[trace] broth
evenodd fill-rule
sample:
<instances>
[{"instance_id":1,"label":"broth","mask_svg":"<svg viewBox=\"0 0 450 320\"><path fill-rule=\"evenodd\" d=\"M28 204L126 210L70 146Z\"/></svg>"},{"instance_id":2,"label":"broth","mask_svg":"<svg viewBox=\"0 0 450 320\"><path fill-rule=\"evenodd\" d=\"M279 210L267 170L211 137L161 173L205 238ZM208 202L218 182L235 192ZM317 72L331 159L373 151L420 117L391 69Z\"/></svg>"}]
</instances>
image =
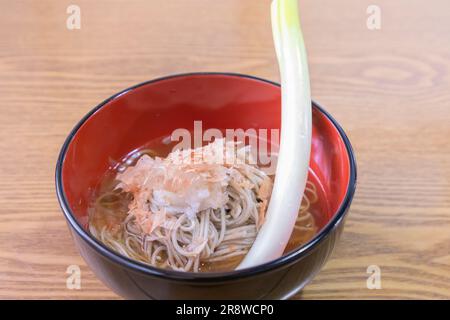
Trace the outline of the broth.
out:
<instances>
[{"instance_id":1,"label":"broth","mask_svg":"<svg viewBox=\"0 0 450 320\"><path fill-rule=\"evenodd\" d=\"M134 151L119 161L112 161L110 169L105 174L93 195L92 203L89 208L89 224L91 232L98 238L101 231L107 229L115 240L123 242L123 225L128 213L128 207L134 197L129 193L115 189L118 184L116 177L118 173L122 172L127 168L135 165L138 159L145 154L164 158L169 154L175 143L163 143L169 139L165 139L157 139ZM284 253L287 253L303 245L313 238L316 233L324 226L328 213L327 201L324 197L324 192L316 175L310 170L307 187L295 228ZM244 255L238 255L222 261L202 262L197 271L206 272L216 272L229 271L235 269L244 257ZM133 249L126 253L129 257L144 263L150 264L142 255L143 250L135 242L128 245ZM115 246L113 241L104 244L125 255L121 247Z\"/></svg>"}]
</instances>

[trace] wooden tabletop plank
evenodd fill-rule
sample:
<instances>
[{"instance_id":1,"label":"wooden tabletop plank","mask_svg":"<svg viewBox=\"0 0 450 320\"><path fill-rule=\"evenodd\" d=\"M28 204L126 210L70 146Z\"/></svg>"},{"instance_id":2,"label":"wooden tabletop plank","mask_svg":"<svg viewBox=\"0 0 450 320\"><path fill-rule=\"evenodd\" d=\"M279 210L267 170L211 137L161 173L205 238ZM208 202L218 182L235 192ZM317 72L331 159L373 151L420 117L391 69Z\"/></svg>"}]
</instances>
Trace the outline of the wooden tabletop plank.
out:
<instances>
[{"instance_id":1,"label":"wooden tabletop plank","mask_svg":"<svg viewBox=\"0 0 450 320\"><path fill-rule=\"evenodd\" d=\"M137 0L127 1L91 0L0 1L0 298L66 298L71 299L118 298L93 275L75 249L55 197L54 170L57 156L62 143L70 130L85 113L115 92L140 82L164 75L196 71L216 71L244 73L279 81L278 72L271 37L269 0L186 1L182 0L159 1ZM300 2L303 27L309 53L313 95L344 127L354 145L359 169L358 188L342 238L330 261L316 278L295 298L312 299L335 298L450 298L450 62L449 19L450 3L446 0L376 0L381 12L381 30L368 30L366 23L368 6L374 1L358 0L304 0ZM80 265L82 273L81 290L66 289L66 270L69 265ZM81 8L81 30L66 29L67 8L73 1ZM380 267L382 288L374 291L367 288L367 268L372 265Z\"/></svg>"}]
</instances>

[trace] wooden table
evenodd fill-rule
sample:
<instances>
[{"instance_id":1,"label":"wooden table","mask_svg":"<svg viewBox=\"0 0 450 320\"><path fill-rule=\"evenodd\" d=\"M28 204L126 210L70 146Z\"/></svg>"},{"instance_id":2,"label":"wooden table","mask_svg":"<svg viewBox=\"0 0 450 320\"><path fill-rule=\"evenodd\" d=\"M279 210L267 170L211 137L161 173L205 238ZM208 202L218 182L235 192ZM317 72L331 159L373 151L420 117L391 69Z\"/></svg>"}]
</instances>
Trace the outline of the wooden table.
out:
<instances>
[{"instance_id":1,"label":"wooden table","mask_svg":"<svg viewBox=\"0 0 450 320\"><path fill-rule=\"evenodd\" d=\"M130 1L83 0L71 1L0 1L0 298L118 298L93 275L75 249L55 197L54 170L59 149L69 131L84 114L105 98L122 89L143 81L168 74L196 71L224 71L250 74L278 81L278 72L272 42L269 15L270 0L237 0L215 1L206 0ZM374 1L358 0L302 0L301 5L303 26L309 54L313 96L329 110L346 130L354 146L359 169L358 188L342 239L332 258L320 274L296 297L305 299L330 298L450 298L450 25L448 0L375 0L381 9L381 30L368 30L366 9ZM82 273L81 290L66 289L66 270L69 265L80 265ZM81 30L66 29L67 6L73 2L81 7ZM381 268L381 290L369 290L366 285L370 264Z\"/></svg>"}]
</instances>

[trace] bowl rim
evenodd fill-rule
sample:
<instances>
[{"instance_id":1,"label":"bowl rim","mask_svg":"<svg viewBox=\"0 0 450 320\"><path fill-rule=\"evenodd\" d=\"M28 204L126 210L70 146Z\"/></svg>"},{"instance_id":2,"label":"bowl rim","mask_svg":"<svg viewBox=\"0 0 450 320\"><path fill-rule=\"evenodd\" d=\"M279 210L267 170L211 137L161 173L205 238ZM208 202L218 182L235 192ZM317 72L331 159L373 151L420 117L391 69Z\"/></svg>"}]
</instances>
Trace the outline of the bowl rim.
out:
<instances>
[{"instance_id":1,"label":"bowl rim","mask_svg":"<svg viewBox=\"0 0 450 320\"><path fill-rule=\"evenodd\" d=\"M346 215L352 201L356 187L357 173L355 156L350 141L342 128L334 118L318 103L313 100L312 105L332 123L339 133L345 145L349 161L349 181L344 198L340 206L326 225L307 243L275 260L249 268L223 272L194 273L157 268L125 257L113 251L91 235L76 219L68 203L62 182L62 169L68 147L83 124L96 112L108 103L121 96L143 86L154 83L175 78L186 78L200 76L222 76L234 78L245 78L280 87L280 83L250 75L227 72L192 72L169 75L143 82L123 90L106 99L86 114L75 126L71 131L62 146L57 160L55 174L56 193L59 204L70 227L92 248L106 258L123 267L146 275L170 280L190 282L221 282L249 277L265 272L269 272L292 263L307 255L339 225Z\"/></svg>"}]
</instances>

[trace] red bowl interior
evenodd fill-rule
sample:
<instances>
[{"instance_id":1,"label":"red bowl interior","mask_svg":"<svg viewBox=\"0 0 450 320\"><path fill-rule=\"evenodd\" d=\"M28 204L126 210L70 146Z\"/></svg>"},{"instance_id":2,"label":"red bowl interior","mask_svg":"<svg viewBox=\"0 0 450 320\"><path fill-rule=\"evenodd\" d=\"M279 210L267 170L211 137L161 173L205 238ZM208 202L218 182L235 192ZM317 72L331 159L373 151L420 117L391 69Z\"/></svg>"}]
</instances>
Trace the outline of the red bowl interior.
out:
<instances>
[{"instance_id":1,"label":"red bowl interior","mask_svg":"<svg viewBox=\"0 0 450 320\"><path fill-rule=\"evenodd\" d=\"M63 193L73 214L81 225L86 226L87 220L87 207L91 200L93 192L108 169L112 159L119 160L132 151L155 139L170 135L175 129L182 128L192 130L194 121L201 120L203 124L203 131L209 128L250 129L280 129L281 95L280 87L272 83L258 79L237 75L215 74L193 74L165 78L147 83L126 91L106 101L82 121L71 137L62 164L62 179ZM344 141L338 130L326 115L319 108L313 107L313 129L310 165L310 179L314 180L324 195L321 199L321 216L317 217L321 226L325 225L337 211L343 201L348 188L350 177L350 161Z\"/></svg>"}]
</instances>

